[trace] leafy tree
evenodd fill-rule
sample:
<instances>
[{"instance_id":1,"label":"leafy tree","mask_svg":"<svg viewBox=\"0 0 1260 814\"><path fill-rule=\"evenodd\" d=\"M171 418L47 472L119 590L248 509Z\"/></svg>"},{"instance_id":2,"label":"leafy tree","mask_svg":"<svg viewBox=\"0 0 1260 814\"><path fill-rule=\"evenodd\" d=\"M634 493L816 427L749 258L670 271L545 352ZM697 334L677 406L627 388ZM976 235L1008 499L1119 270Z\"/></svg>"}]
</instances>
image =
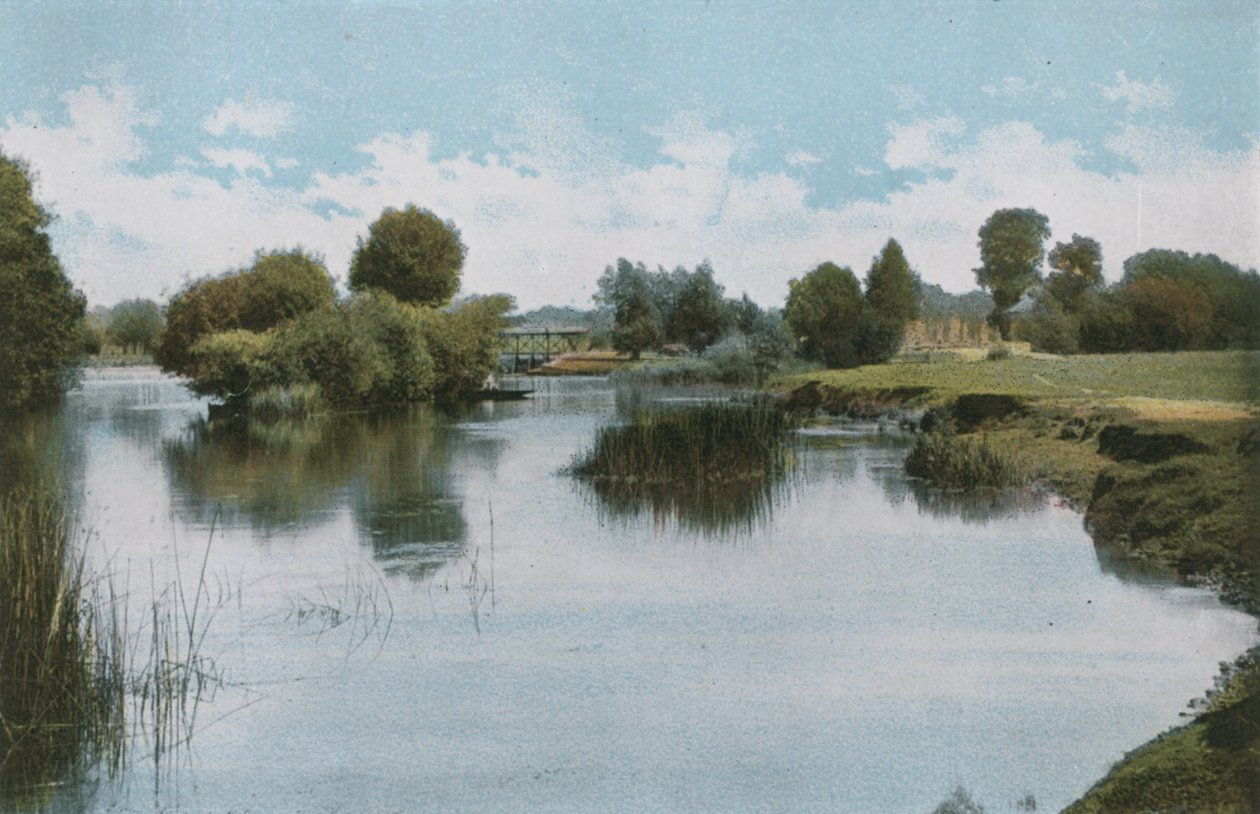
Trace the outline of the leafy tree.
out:
<instances>
[{"instance_id":1,"label":"leafy tree","mask_svg":"<svg viewBox=\"0 0 1260 814\"><path fill-rule=\"evenodd\" d=\"M896 354L902 344L906 324L918 316L919 279L911 269L899 244L891 238L879 255L874 258L866 280L865 305L854 336L854 350L859 361L864 364L882 362Z\"/></svg>"},{"instance_id":2,"label":"leafy tree","mask_svg":"<svg viewBox=\"0 0 1260 814\"><path fill-rule=\"evenodd\" d=\"M878 256L874 258L866 280L866 300L877 315L901 321L903 325L919 317L918 299L919 283L917 275L911 270L900 245L895 239L890 239Z\"/></svg>"},{"instance_id":3,"label":"leafy tree","mask_svg":"<svg viewBox=\"0 0 1260 814\"><path fill-rule=\"evenodd\" d=\"M73 363L81 351L83 337L79 327L87 306L83 295L75 290L63 271L46 232L51 216L33 200L31 178L25 165L0 153L0 334L0 412L13 412L54 404L73 375Z\"/></svg>"},{"instance_id":4,"label":"leafy tree","mask_svg":"<svg viewBox=\"0 0 1260 814\"><path fill-rule=\"evenodd\" d=\"M1150 277L1134 281L1125 287L1125 295L1133 314L1135 349L1146 351L1193 350L1206 348L1212 327L1212 308L1208 297L1195 287L1185 282L1159 277Z\"/></svg>"},{"instance_id":5,"label":"leafy tree","mask_svg":"<svg viewBox=\"0 0 1260 814\"><path fill-rule=\"evenodd\" d=\"M1031 312L1019 321L1019 335L1030 343L1033 349L1040 352L1060 354L1074 354L1080 351L1081 319L1073 312L1069 312L1062 301L1056 296L1043 289L1035 294L1035 305Z\"/></svg>"},{"instance_id":6,"label":"leafy tree","mask_svg":"<svg viewBox=\"0 0 1260 814\"><path fill-rule=\"evenodd\" d=\"M642 351L658 344L661 332L659 314L646 285L632 285L630 291L618 304L616 310L612 338L614 350L631 353L633 359L638 359Z\"/></svg>"},{"instance_id":7,"label":"leafy tree","mask_svg":"<svg viewBox=\"0 0 1260 814\"><path fill-rule=\"evenodd\" d=\"M368 239L360 238L351 264L349 283L351 290L382 289L402 302L439 307L448 303L459 290L461 272L466 253L459 231L451 221L444 221L430 211L408 204L403 210L387 208L370 227Z\"/></svg>"},{"instance_id":8,"label":"leafy tree","mask_svg":"<svg viewBox=\"0 0 1260 814\"><path fill-rule=\"evenodd\" d=\"M474 396L498 364L500 343L499 334L507 325L505 315L514 308L511 296L500 294L468 298L447 310L419 308L421 328L433 360L436 377L435 396L439 401L449 403L468 399Z\"/></svg>"},{"instance_id":9,"label":"leafy tree","mask_svg":"<svg viewBox=\"0 0 1260 814\"><path fill-rule=\"evenodd\" d=\"M152 350L162 329L163 321L159 306L150 299L133 299L121 302L110 310L107 331L107 336L111 342L129 352L140 350L147 352Z\"/></svg>"},{"instance_id":10,"label":"leafy tree","mask_svg":"<svg viewBox=\"0 0 1260 814\"><path fill-rule=\"evenodd\" d=\"M273 336L240 329L209 334L199 339L188 351L189 364L192 372L189 388L200 395L216 397L231 403L244 403L257 390L278 379L273 360Z\"/></svg>"},{"instance_id":11,"label":"leafy tree","mask_svg":"<svg viewBox=\"0 0 1260 814\"><path fill-rule=\"evenodd\" d=\"M1209 324L1206 334L1198 340L1202 347L1213 349L1238 348L1260 348L1260 279L1254 270L1246 272L1212 254L1189 255L1181 251L1154 249L1130 257L1125 261L1122 288L1128 290L1141 281L1156 279L1175 282L1193 289L1203 298L1193 300L1207 310L1198 319L1206 319ZM1152 289L1147 289L1143 295L1149 299Z\"/></svg>"},{"instance_id":12,"label":"leafy tree","mask_svg":"<svg viewBox=\"0 0 1260 814\"><path fill-rule=\"evenodd\" d=\"M1121 288L1108 288L1096 293L1087 293L1081 302L1079 315L1080 325L1080 346L1083 351L1094 353L1111 353L1131 350L1136 347L1134 314L1130 302Z\"/></svg>"},{"instance_id":13,"label":"leafy tree","mask_svg":"<svg viewBox=\"0 0 1260 814\"><path fill-rule=\"evenodd\" d=\"M826 261L799 280L790 280L784 318L797 340L800 352L806 358L820 360L829 367L846 367L858 363L853 341L863 309L863 301L859 282L851 270Z\"/></svg>"},{"instance_id":14,"label":"leafy tree","mask_svg":"<svg viewBox=\"0 0 1260 814\"><path fill-rule=\"evenodd\" d=\"M261 332L305 314L330 307L335 297L332 280L321 262L297 250L258 254L250 268L192 282L173 297L167 309L166 322L154 351L155 361L166 371L187 376L195 375L195 365L189 351L200 338L214 333L242 329Z\"/></svg>"},{"instance_id":15,"label":"leafy tree","mask_svg":"<svg viewBox=\"0 0 1260 814\"><path fill-rule=\"evenodd\" d=\"M240 327L250 330L262 331L306 313L331 305L335 297L333 281L322 260L307 253L300 247L296 249L257 253L250 268L240 276L244 292L240 306Z\"/></svg>"},{"instance_id":16,"label":"leafy tree","mask_svg":"<svg viewBox=\"0 0 1260 814\"><path fill-rule=\"evenodd\" d=\"M693 350L702 351L718 340L728 325L728 314L723 300L724 288L715 281L712 266L707 261L696 268L694 273L686 273L673 305L666 331L668 338L684 343Z\"/></svg>"},{"instance_id":17,"label":"leafy tree","mask_svg":"<svg viewBox=\"0 0 1260 814\"><path fill-rule=\"evenodd\" d=\"M1043 242L1051 236L1047 217L1033 209L1005 209L994 212L979 230L981 267L974 269L979 285L990 292L994 301L994 308L989 318L1004 340L1010 340L1010 322L1009 309L1018 303L1028 289L1040 280L1040 269L1044 254Z\"/></svg>"},{"instance_id":18,"label":"leafy tree","mask_svg":"<svg viewBox=\"0 0 1260 814\"><path fill-rule=\"evenodd\" d=\"M1098 289L1103 283L1101 245L1091 238L1073 234L1070 243L1057 243L1049 254L1049 265L1056 270L1047 275L1046 289L1070 313L1078 312L1083 296L1089 291Z\"/></svg>"},{"instance_id":19,"label":"leafy tree","mask_svg":"<svg viewBox=\"0 0 1260 814\"><path fill-rule=\"evenodd\" d=\"M615 350L631 353L636 360L642 351L655 346L662 339L661 315L653 294L653 279L659 280L664 274L652 275L641 263L633 264L625 258L619 258L615 266L608 266L597 283L598 289L594 298L601 308L613 313L612 343Z\"/></svg>"}]
</instances>

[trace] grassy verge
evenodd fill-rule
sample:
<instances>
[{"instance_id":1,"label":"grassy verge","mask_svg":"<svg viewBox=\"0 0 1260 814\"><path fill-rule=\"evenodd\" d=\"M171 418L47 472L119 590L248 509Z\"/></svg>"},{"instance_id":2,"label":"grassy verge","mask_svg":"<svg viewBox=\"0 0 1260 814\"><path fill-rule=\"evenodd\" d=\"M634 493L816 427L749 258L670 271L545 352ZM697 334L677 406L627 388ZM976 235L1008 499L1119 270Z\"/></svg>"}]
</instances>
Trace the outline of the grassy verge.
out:
<instances>
[{"instance_id":1,"label":"grassy verge","mask_svg":"<svg viewBox=\"0 0 1260 814\"><path fill-rule=\"evenodd\" d=\"M858 415L898 408L929 408L925 417L958 429L953 441L925 440L919 455L960 486L970 487L1003 467L982 454L985 447L1019 451L1030 478L1049 484L1083 510L1096 546L1108 556L1219 588L1224 598L1257 614L1260 606L1260 352L1219 352L1065 357L1019 357L974 362L949 357L782 378L774 382L785 405ZM1172 730L1126 756L1099 784L1068 810L1074 813L1173 811L1238 813L1260 811L1260 654L1251 653L1221 679L1226 689L1188 725Z\"/></svg>"}]
</instances>

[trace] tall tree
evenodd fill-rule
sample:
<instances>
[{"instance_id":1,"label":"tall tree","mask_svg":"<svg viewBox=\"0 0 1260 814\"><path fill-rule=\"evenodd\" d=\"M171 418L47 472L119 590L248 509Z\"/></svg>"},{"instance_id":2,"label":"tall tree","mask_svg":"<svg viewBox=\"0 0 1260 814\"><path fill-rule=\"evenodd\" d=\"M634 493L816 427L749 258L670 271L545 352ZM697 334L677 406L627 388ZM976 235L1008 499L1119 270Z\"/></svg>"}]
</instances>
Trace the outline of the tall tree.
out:
<instances>
[{"instance_id":1,"label":"tall tree","mask_svg":"<svg viewBox=\"0 0 1260 814\"><path fill-rule=\"evenodd\" d=\"M706 261L696 268L694 272L687 274L676 296L666 329L669 338L686 344L691 350L702 351L717 341L728 326L728 315L723 298L725 289L715 280L712 266Z\"/></svg>"},{"instance_id":2,"label":"tall tree","mask_svg":"<svg viewBox=\"0 0 1260 814\"><path fill-rule=\"evenodd\" d=\"M866 302L879 315L906 323L918 318L919 312L918 304L919 278L912 270L899 243L894 239L889 239L879 255L874 258L866 280Z\"/></svg>"},{"instance_id":3,"label":"tall tree","mask_svg":"<svg viewBox=\"0 0 1260 814\"><path fill-rule=\"evenodd\" d=\"M822 361L829 367L844 367L856 364L857 358L853 343L863 309L863 301L859 282L851 270L827 261L799 279L789 281L789 292L786 303L784 318L797 340L800 353L805 357Z\"/></svg>"},{"instance_id":4,"label":"tall tree","mask_svg":"<svg viewBox=\"0 0 1260 814\"><path fill-rule=\"evenodd\" d=\"M41 407L59 399L82 343L79 325L85 314L85 298L71 285L51 247L46 229L52 217L34 201L31 178L25 165L0 153L0 328L0 413Z\"/></svg>"},{"instance_id":5,"label":"tall tree","mask_svg":"<svg viewBox=\"0 0 1260 814\"><path fill-rule=\"evenodd\" d=\"M919 316L918 298L919 280L910 267L899 244L895 239L890 239L879 255L874 258L866 279L865 305L854 339L854 347L859 361L864 364L883 362L893 356L901 347L907 323Z\"/></svg>"},{"instance_id":6,"label":"tall tree","mask_svg":"<svg viewBox=\"0 0 1260 814\"><path fill-rule=\"evenodd\" d=\"M370 227L368 239L359 238L358 247L353 257L349 277L350 288L356 292L373 288L385 290L402 302L439 307L449 303L459 289L461 273L466 251L458 230L451 221L444 221L430 211L408 204L403 210L387 208Z\"/></svg>"},{"instance_id":7,"label":"tall tree","mask_svg":"<svg viewBox=\"0 0 1260 814\"><path fill-rule=\"evenodd\" d=\"M1047 276L1046 287L1051 295L1071 314L1080 310L1082 299L1087 292L1097 290L1103 283L1101 245L1091 238L1073 234L1070 243L1058 242L1049 254L1049 265L1055 270Z\"/></svg>"},{"instance_id":8,"label":"tall tree","mask_svg":"<svg viewBox=\"0 0 1260 814\"><path fill-rule=\"evenodd\" d=\"M974 269L979 285L989 291L994 301L994 309L989 318L1004 340L1010 340L1010 320L1009 309L1018 303L1028 289L1040 280L1040 270L1044 255L1044 243L1051 235L1047 217L1033 209L1004 209L994 212L979 230L981 267Z\"/></svg>"}]
</instances>

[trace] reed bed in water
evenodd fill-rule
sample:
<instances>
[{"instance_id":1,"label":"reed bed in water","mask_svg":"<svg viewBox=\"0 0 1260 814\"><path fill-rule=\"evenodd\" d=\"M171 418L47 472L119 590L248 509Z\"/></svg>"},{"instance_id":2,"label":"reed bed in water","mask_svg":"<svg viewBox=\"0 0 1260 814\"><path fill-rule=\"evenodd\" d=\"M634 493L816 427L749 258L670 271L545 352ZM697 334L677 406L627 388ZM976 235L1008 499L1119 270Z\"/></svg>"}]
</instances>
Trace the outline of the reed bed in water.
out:
<instances>
[{"instance_id":1,"label":"reed bed in water","mask_svg":"<svg viewBox=\"0 0 1260 814\"><path fill-rule=\"evenodd\" d=\"M988 438L944 433L930 433L921 435L907 457L904 464L907 474L925 479L935 486L954 489L975 489L1020 487L1026 484L1029 476L1027 466L1018 456L989 443Z\"/></svg>"},{"instance_id":2,"label":"reed bed in water","mask_svg":"<svg viewBox=\"0 0 1260 814\"><path fill-rule=\"evenodd\" d=\"M669 517L681 527L706 532L748 531L769 517L778 485L795 463L789 440L795 421L790 415L761 404L707 403L699 406L639 411L629 424L600 428L591 447L570 466L570 473L589 481L603 508L618 517L631 517L648 508L659 518Z\"/></svg>"},{"instance_id":3,"label":"reed bed in water","mask_svg":"<svg viewBox=\"0 0 1260 814\"><path fill-rule=\"evenodd\" d=\"M794 425L792 416L771 406L713 402L691 407L637 411L630 424L601 427L592 447L576 459L569 470L579 477L628 483L667 485L717 484L745 480L762 480L785 471L791 462L791 450L785 439Z\"/></svg>"},{"instance_id":4,"label":"reed bed in water","mask_svg":"<svg viewBox=\"0 0 1260 814\"><path fill-rule=\"evenodd\" d=\"M73 537L66 509L56 489L41 485L13 489L0 496L0 809L10 804L36 805L58 785L99 769L112 778L124 767L134 746L142 746L158 766L185 743L194 730L197 705L221 684L214 662L200 653L214 612L228 600L225 590L211 591L206 581L204 559L193 593L187 592L180 578L160 590L154 587L150 606L131 624L127 592L118 593L110 579L87 572L83 553Z\"/></svg>"}]
</instances>

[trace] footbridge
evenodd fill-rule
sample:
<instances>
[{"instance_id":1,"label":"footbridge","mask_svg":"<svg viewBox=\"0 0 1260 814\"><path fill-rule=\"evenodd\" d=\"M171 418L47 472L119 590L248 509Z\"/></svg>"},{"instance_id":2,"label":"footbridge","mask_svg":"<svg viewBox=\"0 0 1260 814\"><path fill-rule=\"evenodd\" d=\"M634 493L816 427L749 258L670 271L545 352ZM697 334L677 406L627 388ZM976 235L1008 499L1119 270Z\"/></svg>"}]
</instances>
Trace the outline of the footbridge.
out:
<instances>
[{"instance_id":1,"label":"footbridge","mask_svg":"<svg viewBox=\"0 0 1260 814\"><path fill-rule=\"evenodd\" d=\"M588 328L528 329L508 329L500 333L500 351L501 367L512 372L532 369L564 353L580 351L582 341L590 333Z\"/></svg>"}]
</instances>

